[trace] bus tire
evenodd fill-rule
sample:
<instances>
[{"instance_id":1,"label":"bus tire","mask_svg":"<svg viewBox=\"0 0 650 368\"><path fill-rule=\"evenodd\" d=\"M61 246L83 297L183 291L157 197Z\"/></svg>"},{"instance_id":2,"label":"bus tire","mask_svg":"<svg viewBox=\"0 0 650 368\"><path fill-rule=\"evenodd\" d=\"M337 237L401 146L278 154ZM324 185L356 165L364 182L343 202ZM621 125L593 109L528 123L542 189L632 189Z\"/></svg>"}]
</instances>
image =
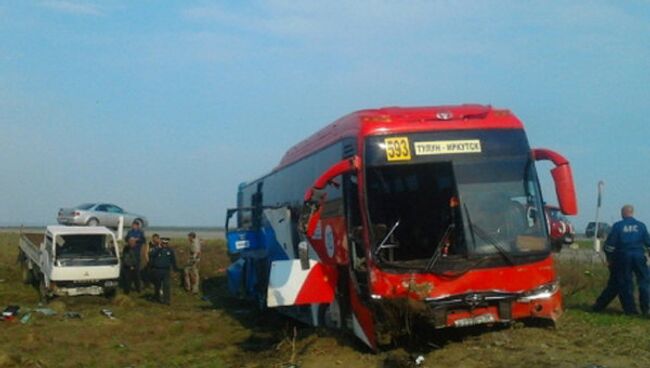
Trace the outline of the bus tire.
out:
<instances>
[{"instance_id":1,"label":"bus tire","mask_svg":"<svg viewBox=\"0 0 650 368\"><path fill-rule=\"evenodd\" d=\"M335 329L340 329L344 327L344 323L341 309L339 303L338 298L334 298L333 303L325 304L320 304L318 311L318 320L319 326Z\"/></svg>"}]
</instances>

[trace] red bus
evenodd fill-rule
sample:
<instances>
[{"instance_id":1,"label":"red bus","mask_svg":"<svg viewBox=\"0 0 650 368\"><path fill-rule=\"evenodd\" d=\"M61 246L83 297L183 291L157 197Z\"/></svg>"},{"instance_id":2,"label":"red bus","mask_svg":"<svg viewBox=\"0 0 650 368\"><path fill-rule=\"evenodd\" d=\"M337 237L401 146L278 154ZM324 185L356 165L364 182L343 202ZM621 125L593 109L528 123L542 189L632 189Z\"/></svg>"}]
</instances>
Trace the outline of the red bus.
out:
<instances>
[{"instance_id":1,"label":"red bus","mask_svg":"<svg viewBox=\"0 0 650 368\"><path fill-rule=\"evenodd\" d=\"M563 311L535 161L548 159L556 166L551 170L561 211L569 216L578 213L570 162L551 150L530 148L522 123L512 112L481 105L400 108L394 107L358 111L341 118L289 150L275 169L257 180L239 185L237 207L228 211L226 223L229 249L233 262L227 270L230 292L254 301L261 307L272 307L310 324L350 330L373 350L409 329L411 323L426 324L436 329L490 323L505 323L530 318L556 320ZM234 213L238 224L230 225Z\"/></svg>"}]
</instances>

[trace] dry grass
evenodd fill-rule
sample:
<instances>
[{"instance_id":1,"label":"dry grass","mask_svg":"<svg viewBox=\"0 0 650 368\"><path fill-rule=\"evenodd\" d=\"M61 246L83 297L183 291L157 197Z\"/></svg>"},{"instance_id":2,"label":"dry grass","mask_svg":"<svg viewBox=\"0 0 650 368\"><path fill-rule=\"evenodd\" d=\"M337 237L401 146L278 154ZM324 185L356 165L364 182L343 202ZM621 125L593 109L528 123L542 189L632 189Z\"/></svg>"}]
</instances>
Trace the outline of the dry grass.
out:
<instances>
[{"instance_id":1,"label":"dry grass","mask_svg":"<svg viewBox=\"0 0 650 368\"><path fill-rule=\"evenodd\" d=\"M100 297L61 298L54 302L61 311L79 311L84 317L80 320L65 319L61 313L52 317L34 315L27 326L17 322L0 322L0 367L287 367L291 362L303 367L412 367L415 357L421 354L426 358L422 367L456 366L473 367L586 367L593 364L609 367L650 367L650 320L622 316L616 302L606 314L589 313L588 308L604 285L608 272L600 265L586 265L575 262L558 263L565 295L566 313L555 328L487 328L429 334L379 354L371 354L351 334L306 327L271 311L261 314L248 303L236 300L227 295L223 270L228 263L222 241L210 241L206 247L201 267L207 301L183 292L177 283L174 287L171 308L151 303L143 296L119 296L111 303ZM15 263L17 234L0 234L0 301L0 305L17 304L24 308L35 308L38 299L36 289L21 284L19 271ZM99 313L108 306L115 314L118 320L110 320ZM179 250L181 262L186 255Z\"/></svg>"}]
</instances>

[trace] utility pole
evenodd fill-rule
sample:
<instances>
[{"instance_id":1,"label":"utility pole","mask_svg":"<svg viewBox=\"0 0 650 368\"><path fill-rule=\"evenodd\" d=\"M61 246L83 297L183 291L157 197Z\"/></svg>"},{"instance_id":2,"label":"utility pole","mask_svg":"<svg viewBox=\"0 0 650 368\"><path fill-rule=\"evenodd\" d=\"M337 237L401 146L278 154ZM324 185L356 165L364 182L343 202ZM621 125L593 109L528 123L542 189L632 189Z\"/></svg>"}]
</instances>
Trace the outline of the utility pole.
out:
<instances>
[{"instance_id":1,"label":"utility pole","mask_svg":"<svg viewBox=\"0 0 650 368\"><path fill-rule=\"evenodd\" d=\"M601 179L598 183L598 195L595 222L594 236L593 239L594 249L596 253L600 253L600 240L598 236L599 228L599 214L602 203L602 195L604 187L604 183Z\"/></svg>"}]
</instances>

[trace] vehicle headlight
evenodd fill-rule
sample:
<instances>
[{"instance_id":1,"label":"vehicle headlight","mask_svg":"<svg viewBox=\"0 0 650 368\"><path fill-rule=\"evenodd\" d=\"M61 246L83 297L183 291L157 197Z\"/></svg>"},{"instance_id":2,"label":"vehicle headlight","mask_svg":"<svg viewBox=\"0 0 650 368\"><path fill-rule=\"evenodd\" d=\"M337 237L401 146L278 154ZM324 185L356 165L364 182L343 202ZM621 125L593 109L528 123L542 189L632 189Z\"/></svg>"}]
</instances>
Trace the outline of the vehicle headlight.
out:
<instances>
[{"instance_id":1,"label":"vehicle headlight","mask_svg":"<svg viewBox=\"0 0 650 368\"><path fill-rule=\"evenodd\" d=\"M526 292L517 300L519 301L526 302L534 300L550 298L559 290L559 280L556 280L550 283L542 285L536 288Z\"/></svg>"}]
</instances>

